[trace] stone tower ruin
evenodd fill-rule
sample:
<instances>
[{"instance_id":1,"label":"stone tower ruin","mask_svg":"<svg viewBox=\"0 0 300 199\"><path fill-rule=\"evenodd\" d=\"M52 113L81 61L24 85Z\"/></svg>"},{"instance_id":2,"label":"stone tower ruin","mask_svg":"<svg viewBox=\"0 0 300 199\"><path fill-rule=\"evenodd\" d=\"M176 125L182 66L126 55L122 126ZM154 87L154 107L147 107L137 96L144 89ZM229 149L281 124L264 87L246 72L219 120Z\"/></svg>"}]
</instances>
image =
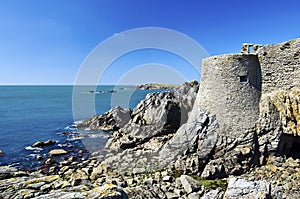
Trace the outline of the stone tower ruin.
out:
<instances>
[{"instance_id":1,"label":"stone tower ruin","mask_svg":"<svg viewBox=\"0 0 300 199\"><path fill-rule=\"evenodd\" d=\"M242 131L254 127L256 121L259 115L259 104L261 92L261 69L257 55L251 54L228 54L226 55L214 56L204 59L202 66L202 77L198 94L198 107L204 111L208 111L211 115L215 115L222 131Z\"/></svg>"}]
</instances>

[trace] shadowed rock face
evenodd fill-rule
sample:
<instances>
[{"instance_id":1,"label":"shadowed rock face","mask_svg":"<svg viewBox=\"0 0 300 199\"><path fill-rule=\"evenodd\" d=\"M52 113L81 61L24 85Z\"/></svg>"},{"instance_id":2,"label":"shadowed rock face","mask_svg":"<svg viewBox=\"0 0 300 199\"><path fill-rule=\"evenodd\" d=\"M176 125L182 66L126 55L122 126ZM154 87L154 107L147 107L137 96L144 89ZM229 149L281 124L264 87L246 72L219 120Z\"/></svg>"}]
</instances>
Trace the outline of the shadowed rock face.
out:
<instances>
[{"instance_id":1,"label":"shadowed rock face","mask_svg":"<svg viewBox=\"0 0 300 199\"><path fill-rule=\"evenodd\" d=\"M96 115L91 118L85 120L81 123L77 125L77 128L82 129L88 128L90 129L97 130L114 131L119 129L123 127L129 122L131 118L130 114L132 110L126 109L124 109L118 106L113 109L107 112L102 115Z\"/></svg>"},{"instance_id":2,"label":"shadowed rock face","mask_svg":"<svg viewBox=\"0 0 300 199\"><path fill-rule=\"evenodd\" d=\"M138 104L136 108L132 111L132 120L126 125L122 128L116 133L114 135L113 139L109 140L106 146L110 149L114 151L124 150L129 148L133 148L146 142L147 142L154 137L162 136L166 135L170 133L174 133L179 128L180 122L180 106L176 103L174 94L169 92L165 93L158 93L148 94L145 99L145 100Z\"/></svg>"},{"instance_id":3,"label":"shadowed rock face","mask_svg":"<svg viewBox=\"0 0 300 199\"><path fill-rule=\"evenodd\" d=\"M167 164L161 164L159 155L158 154L162 147L176 132L187 120L188 116L192 109L198 89L198 85L195 81L191 83L186 83L170 92L165 92L148 94L145 99L138 104L133 110L131 116L132 119L125 126L114 133L113 137L107 142L106 147L112 154L105 160L105 164L108 164L112 168L119 171L125 170L143 165L149 166L149 168L155 169L168 165L169 161L165 161ZM179 143L174 143L177 147L179 153L175 155L175 151L173 151L168 159L173 160L184 151L181 147L184 147ZM123 161L123 165L118 164L118 160ZM181 140L180 137L176 136Z\"/></svg>"},{"instance_id":4,"label":"shadowed rock face","mask_svg":"<svg viewBox=\"0 0 300 199\"><path fill-rule=\"evenodd\" d=\"M299 101L300 93L298 89L293 89L289 91L279 91L270 93L263 95L260 105L260 115L259 120L257 124L257 128L259 145L259 150L262 156L261 164L263 163L269 154L274 154L298 157L300 156L300 151L297 146L300 140L299 133Z\"/></svg>"}]
</instances>

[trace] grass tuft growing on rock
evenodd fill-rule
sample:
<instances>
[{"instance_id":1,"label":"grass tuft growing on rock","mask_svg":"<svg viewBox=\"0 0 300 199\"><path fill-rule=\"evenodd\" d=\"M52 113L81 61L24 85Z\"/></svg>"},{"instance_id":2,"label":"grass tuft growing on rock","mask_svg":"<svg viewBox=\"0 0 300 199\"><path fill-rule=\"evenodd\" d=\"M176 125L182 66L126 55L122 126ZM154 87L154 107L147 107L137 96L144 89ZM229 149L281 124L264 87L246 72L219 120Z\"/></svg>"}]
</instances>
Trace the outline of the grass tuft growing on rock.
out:
<instances>
[{"instance_id":1,"label":"grass tuft growing on rock","mask_svg":"<svg viewBox=\"0 0 300 199\"><path fill-rule=\"evenodd\" d=\"M188 175L199 182L199 183L207 188L207 189L212 190L219 188L223 189L221 190L226 190L226 189L228 185L227 179L218 179L210 180L204 179L199 176L191 174L186 174ZM175 178L177 178L184 174L184 171L180 170L172 170L172 173Z\"/></svg>"},{"instance_id":2,"label":"grass tuft growing on rock","mask_svg":"<svg viewBox=\"0 0 300 199\"><path fill-rule=\"evenodd\" d=\"M227 180L225 179L218 179L210 180L204 179L199 176L195 175L189 175L196 180L202 185L206 187L207 189L212 190L219 188L223 189L221 190L226 190L226 189L228 185Z\"/></svg>"},{"instance_id":3,"label":"grass tuft growing on rock","mask_svg":"<svg viewBox=\"0 0 300 199\"><path fill-rule=\"evenodd\" d=\"M206 180L202 179L197 181L199 182L199 183L207 188L211 190L213 189L217 189L219 186L222 190L226 190L228 184L226 180L217 179L215 180Z\"/></svg>"}]
</instances>

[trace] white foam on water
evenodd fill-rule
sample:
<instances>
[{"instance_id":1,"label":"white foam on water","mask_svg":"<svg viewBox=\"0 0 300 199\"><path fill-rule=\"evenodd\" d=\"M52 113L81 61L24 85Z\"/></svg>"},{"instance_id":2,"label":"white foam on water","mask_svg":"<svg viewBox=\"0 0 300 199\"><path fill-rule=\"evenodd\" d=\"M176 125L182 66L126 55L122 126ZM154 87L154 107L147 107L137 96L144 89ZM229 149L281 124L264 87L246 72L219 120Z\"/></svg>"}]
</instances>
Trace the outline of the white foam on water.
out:
<instances>
[{"instance_id":1,"label":"white foam on water","mask_svg":"<svg viewBox=\"0 0 300 199\"><path fill-rule=\"evenodd\" d=\"M24 148L26 149L24 150L28 150L39 151L37 152L44 150L42 148L36 147L28 146Z\"/></svg>"}]
</instances>

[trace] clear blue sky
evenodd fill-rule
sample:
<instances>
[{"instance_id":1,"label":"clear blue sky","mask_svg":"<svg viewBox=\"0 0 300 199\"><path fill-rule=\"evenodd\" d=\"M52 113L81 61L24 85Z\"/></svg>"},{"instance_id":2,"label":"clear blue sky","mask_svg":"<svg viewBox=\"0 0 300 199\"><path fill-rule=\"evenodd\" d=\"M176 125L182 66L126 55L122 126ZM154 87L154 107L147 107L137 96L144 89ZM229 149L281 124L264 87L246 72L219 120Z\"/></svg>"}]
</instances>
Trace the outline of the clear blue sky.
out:
<instances>
[{"instance_id":1,"label":"clear blue sky","mask_svg":"<svg viewBox=\"0 0 300 199\"><path fill-rule=\"evenodd\" d=\"M202 45L210 55L239 52L242 43L247 42L264 44L281 42L300 37L300 0L285 0L253 0L249 1L235 0L42 0L0 0L0 84L73 84L78 70L86 56L101 42L117 33L133 28L146 27L162 27L172 29L188 35ZM115 62L103 77L101 84L113 84L119 81L124 72L139 65L153 62L172 65L189 80L197 78L193 72L185 69L185 63L177 57L164 52L147 50L147 52L138 52L126 55ZM118 69L123 66L123 70Z\"/></svg>"}]
</instances>

